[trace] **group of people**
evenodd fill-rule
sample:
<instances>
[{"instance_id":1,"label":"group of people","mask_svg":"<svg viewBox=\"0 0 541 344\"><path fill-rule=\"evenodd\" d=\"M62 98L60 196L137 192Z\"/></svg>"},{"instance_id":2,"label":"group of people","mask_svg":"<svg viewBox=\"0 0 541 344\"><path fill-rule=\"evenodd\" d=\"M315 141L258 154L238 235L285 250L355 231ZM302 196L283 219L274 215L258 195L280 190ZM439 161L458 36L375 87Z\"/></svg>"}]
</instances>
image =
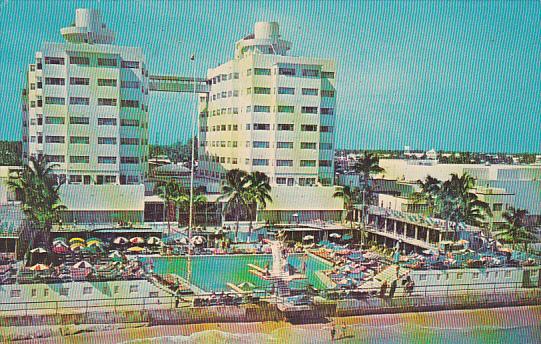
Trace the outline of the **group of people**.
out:
<instances>
[{"instance_id":1,"label":"group of people","mask_svg":"<svg viewBox=\"0 0 541 344\"><path fill-rule=\"evenodd\" d=\"M398 277L389 284L387 280L383 281L380 287L379 296L381 298L385 298L387 295L387 289L389 289L388 297L393 298L396 292L398 284L399 279ZM402 285L404 289L404 296L411 296L414 288L415 284L409 275L402 281Z\"/></svg>"}]
</instances>

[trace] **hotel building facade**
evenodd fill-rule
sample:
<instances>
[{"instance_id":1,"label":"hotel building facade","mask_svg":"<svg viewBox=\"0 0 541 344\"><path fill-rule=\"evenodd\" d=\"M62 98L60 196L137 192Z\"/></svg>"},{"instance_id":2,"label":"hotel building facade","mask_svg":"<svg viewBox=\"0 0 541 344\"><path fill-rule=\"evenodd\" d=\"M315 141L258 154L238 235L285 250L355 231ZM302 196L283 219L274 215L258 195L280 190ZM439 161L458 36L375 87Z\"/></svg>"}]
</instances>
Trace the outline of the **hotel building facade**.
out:
<instances>
[{"instance_id":1,"label":"hotel building facade","mask_svg":"<svg viewBox=\"0 0 541 344\"><path fill-rule=\"evenodd\" d=\"M35 63L29 65L26 88L23 92L23 157L26 162L30 156L44 156L49 161L55 164L54 173L69 184L141 184L147 172L148 142L148 69L141 49L114 45L115 34L102 23L98 12L90 9L77 9L75 23L60 30L66 43L44 43L35 55Z\"/></svg>"},{"instance_id":2,"label":"hotel building facade","mask_svg":"<svg viewBox=\"0 0 541 344\"><path fill-rule=\"evenodd\" d=\"M270 178L271 184L285 186L334 185L334 171L333 165L335 114L336 110L335 69L334 61L316 58L287 56L291 43L280 38L278 23L260 22L255 24L254 33L236 42L234 59L208 71L207 79L210 88L209 93L200 97L199 139L199 176L210 181L218 181L224 178L227 171L236 168L250 172L259 171L266 173Z\"/></svg>"}]
</instances>

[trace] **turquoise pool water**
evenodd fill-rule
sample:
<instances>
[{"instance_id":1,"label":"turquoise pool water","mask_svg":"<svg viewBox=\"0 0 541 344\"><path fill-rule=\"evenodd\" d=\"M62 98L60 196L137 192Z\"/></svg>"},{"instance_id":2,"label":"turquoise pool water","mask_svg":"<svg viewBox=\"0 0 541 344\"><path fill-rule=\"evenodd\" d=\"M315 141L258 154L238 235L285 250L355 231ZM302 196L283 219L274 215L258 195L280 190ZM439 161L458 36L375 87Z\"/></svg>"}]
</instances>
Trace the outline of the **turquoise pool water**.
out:
<instances>
[{"instance_id":1,"label":"turquoise pool water","mask_svg":"<svg viewBox=\"0 0 541 344\"><path fill-rule=\"evenodd\" d=\"M232 255L228 256L195 256L191 258L192 270L192 276L191 281L198 287L206 291L228 291L227 283L239 284L243 282L249 282L259 287L264 287L269 286L268 282L263 280L249 272L250 269L247 264L252 264L264 267L267 263L272 266L272 255ZM295 267L300 269L303 260L306 260L306 267L307 281L293 281L291 285L293 288L302 286L308 283L319 289L323 289L326 287L315 274L316 271L324 270L329 268L328 264L313 257L300 255L289 255L288 262ZM153 259L155 272L160 274L173 273L186 278L187 268L187 257L158 257Z\"/></svg>"}]
</instances>

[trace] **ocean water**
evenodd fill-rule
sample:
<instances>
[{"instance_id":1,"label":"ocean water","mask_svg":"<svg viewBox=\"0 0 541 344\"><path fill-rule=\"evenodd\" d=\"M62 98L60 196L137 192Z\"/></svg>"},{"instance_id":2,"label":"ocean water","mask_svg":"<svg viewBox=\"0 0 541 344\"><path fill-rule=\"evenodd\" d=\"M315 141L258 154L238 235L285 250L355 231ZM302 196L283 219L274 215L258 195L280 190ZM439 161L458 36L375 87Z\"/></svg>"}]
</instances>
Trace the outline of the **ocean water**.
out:
<instances>
[{"instance_id":1,"label":"ocean water","mask_svg":"<svg viewBox=\"0 0 541 344\"><path fill-rule=\"evenodd\" d=\"M380 326L352 325L347 327L343 332L340 328L337 332L336 343L380 343L384 344L405 343L516 343L524 344L531 343L541 343L541 324L536 325L513 327L496 327L486 326L459 328L433 328L398 324L389 326ZM211 344L234 343L291 343L295 344L308 343L331 343L330 327L324 326L318 329L293 326L276 330L270 333L232 333L215 330L197 332L187 336L169 336L141 339L125 342L130 344L157 343L207 343Z\"/></svg>"}]
</instances>

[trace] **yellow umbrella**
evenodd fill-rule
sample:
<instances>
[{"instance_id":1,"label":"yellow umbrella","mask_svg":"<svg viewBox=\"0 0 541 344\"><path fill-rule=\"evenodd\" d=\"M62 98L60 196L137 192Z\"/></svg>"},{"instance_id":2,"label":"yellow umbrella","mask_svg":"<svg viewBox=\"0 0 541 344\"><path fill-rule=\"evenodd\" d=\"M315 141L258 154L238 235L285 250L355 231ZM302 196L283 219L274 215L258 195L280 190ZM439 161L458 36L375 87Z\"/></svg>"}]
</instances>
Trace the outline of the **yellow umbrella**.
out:
<instances>
[{"instance_id":1,"label":"yellow umbrella","mask_svg":"<svg viewBox=\"0 0 541 344\"><path fill-rule=\"evenodd\" d=\"M30 270L35 271L39 271L48 270L49 268L49 266L42 264L37 264L35 265L31 267L30 266Z\"/></svg>"},{"instance_id":2,"label":"yellow umbrella","mask_svg":"<svg viewBox=\"0 0 541 344\"><path fill-rule=\"evenodd\" d=\"M77 249L80 249L86 246L82 243L75 243L71 245L70 244L70 249L73 251Z\"/></svg>"},{"instance_id":3,"label":"yellow umbrella","mask_svg":"<svg viewBox=\"0 0 541 344\"><path fill-rule=\"evenodd\" d=\"M76 243L74 242L84 243L85 241L85 240L81 238L75 237L76 238L71 238L69 241L69 243Z\"/></svg>"},{"instance_id":4,"label":"yellow umbrella","mask_svg":"<svg viewBox=\"0 0 541 344\"><path fill-rule=\"evenodd\" d=\"M92 241L87 242L87 245L88 247L93 246L101 246L104 244L100 241L96 240L92 240Z\"/></svg>"},{"instance_id":5,"label":"yellow umbrella","mask_svg":"<svg viewBox=\"0 0 541 344\"><path fill-rule=\"evenodd\" d=\"M132 252L141 252L145 249L144 248L136 246L135 246L128 248L127 251Z\"/></svg>"}]
</instances>

